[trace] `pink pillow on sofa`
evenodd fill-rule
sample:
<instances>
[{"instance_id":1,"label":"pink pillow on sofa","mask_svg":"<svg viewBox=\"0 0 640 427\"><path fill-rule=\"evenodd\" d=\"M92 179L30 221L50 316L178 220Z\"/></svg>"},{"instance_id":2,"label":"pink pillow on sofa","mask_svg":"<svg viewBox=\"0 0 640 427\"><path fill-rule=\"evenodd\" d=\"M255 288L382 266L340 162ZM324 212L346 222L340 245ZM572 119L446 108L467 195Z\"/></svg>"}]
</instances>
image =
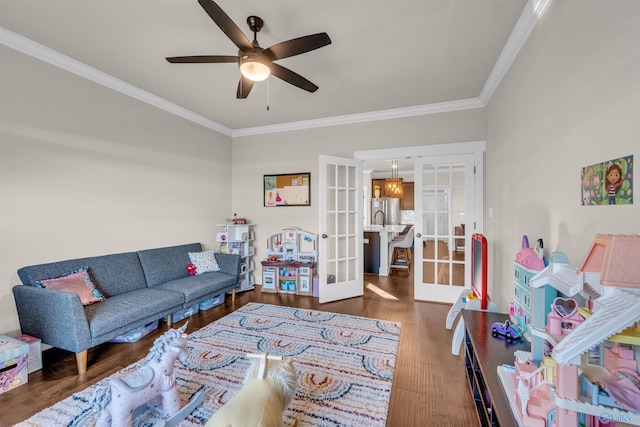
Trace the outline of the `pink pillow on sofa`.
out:
<instances>
[{"instance_id":1,"label":"pink pillow on sofa","mask_svg":"<svg viewBox=\"0 0 640 427\"><path fill-rule=\"evenodd\" d=\"M105 298L95 287L88 273L88 268L84 268L61 277L43 280L35 282L36 285L40 287L49 289L75 293L79 296L83 305L88 305L97 302L105 300Z\"/></svg>"}]
</instances>

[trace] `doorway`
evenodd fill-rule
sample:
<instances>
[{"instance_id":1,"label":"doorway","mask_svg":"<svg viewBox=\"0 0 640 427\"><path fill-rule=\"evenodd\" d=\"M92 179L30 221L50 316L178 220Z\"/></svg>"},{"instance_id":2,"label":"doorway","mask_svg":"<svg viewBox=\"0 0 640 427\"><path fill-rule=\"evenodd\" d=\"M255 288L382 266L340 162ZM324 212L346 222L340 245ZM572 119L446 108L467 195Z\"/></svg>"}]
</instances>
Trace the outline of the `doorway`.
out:
<instances>
[{"instance_id":1,"label":"doorway","mask_svg":"<svg viewBox=\"0 0 640 427\"><path fill-rule=\"evenodd\" d=\"M467 262L470 251L472 233L483 231L483 174L484 154L486 145L484 141L444 144L354 152L354 158L364 160L364 170L372 162L389 161L395 159L409 160L413 162L414 198L414 253L412 265L414 280L414 298L418 300L453 303L464 289L470 287L470 269ZM370 185L365 180L364 186Z\"/></svg>"}]
</instances>

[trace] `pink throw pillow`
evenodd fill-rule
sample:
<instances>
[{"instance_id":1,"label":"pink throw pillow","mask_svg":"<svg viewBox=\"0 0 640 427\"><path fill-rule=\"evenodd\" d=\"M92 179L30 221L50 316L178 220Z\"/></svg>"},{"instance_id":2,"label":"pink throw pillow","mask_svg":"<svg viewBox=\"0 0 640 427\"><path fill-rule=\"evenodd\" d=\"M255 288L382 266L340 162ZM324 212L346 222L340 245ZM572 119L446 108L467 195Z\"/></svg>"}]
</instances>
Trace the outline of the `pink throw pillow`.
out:
<instances>
[{"instance_id":1,"label":"pink throw pillow","mask_svg":"<svg viewBox=\"0 0 640 427\"><path fill-rule=\"evenodd\" d=\"M95 287L90 277L86 268L85 268L61 277L44 280L36 282L36 285L43 288L68 292L75 293L79 296L83 305L89 305L106 299Z\"/></svg>"}]
</instances>

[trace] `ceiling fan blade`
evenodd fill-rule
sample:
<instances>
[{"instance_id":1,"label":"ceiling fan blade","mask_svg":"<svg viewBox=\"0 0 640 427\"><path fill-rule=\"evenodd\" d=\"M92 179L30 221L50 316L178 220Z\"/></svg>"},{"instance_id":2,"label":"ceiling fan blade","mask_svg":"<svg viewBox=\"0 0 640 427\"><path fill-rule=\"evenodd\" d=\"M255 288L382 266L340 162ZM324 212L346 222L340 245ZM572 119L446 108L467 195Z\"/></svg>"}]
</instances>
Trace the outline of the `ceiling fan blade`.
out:
<instances>
[{"instance_id":1,"label":"ceiling fan blade","mask_svg":"<svg viewBox=\"0 0 640 427\"><path fill-rule=\"evenodd\" d=\"M240 29L222 9L212 0L198 0L199 3L211 18L227 36L240 50L253 48L251 42Z\"/></svg>"},{"instance_id":2,"label":"ceiling fan blade","mask_svg":"<svg viewBox=\"0 0 640 427\"><path fill-rule=\"evenodd\" d=\"M166 60L171 63L237 63L239 59L237 56L206 55L200 55L196 56L187 56L171 57L167 57Z\"/></svg>"},{"instance_id":3,"label":"ceiling fan blade","mask_svg":"<svg viewBox=\"0 0 640 427\"><path fill-rule=\"evenodd\" d=\"M311 35L305 36L279 43L268 48L263 52L269 59L274 60L283 59L323 47L332 43L327 33L324 32Z\"/></svg>"},{"instance_id":4,"label":"ceiling fan blade","mask_svg":"<svg viewBox=\"0 0 640 427\"><path fill-rule=\"evenodd\" d=\"M237 98L240 99L246 99L249 94L254 84L254 81L248 79L241 75L237 90Z\"/></svg>"},{"instance_id":5,"label":"ceiling fan blade","mask_svg":"<svg viewBox=\"0 0 640 427\"><path fill-rule=\"evenodd\" d=\"M309 92L314 92L319 88L317 86L305 78L294 72L286 68L275 63L271 63L270 67L272 75L279 78L284 81L300 88Z\"/></svg>"}]
</instances>

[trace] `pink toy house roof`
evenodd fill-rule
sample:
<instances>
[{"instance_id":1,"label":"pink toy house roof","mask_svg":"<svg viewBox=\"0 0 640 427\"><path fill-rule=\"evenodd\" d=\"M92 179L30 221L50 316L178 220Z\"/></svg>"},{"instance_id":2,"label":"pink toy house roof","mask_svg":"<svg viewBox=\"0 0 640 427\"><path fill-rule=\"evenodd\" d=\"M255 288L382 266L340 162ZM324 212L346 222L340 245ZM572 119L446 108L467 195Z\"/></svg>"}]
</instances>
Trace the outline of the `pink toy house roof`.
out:
<instances>
[{"instance_id":1,"label":"pink toy house roof","mask_svg":"<svg viewBox=\"0 0 640 427\"><path fill-rule=\"evenodd\" d=\"M601 284L605 285L632 288L640 288L640 235L613 235L597 234L581 266L579 271L584 272L595 272L601 274L600 280Z\"/></svg>"}]
</instances>

